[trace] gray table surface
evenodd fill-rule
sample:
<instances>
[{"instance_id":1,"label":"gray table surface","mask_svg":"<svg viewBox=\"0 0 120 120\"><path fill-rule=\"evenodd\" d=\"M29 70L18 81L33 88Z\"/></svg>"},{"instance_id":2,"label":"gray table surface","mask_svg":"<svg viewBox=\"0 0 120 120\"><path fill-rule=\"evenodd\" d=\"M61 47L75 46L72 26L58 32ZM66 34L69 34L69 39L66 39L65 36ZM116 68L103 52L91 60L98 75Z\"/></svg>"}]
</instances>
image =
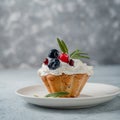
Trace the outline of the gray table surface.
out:
<instances>
[{"instance_id":1,"label":"gray table surface","mask_svg":"<svg viewBox=\"0 0 120 120\"><path fill-rule=\"evenodd\" d=\"M64 119L67 120L120 120L120 96L117 97L113 100L107 103L90 108L82 109L74 109L70 110L58 109L53 109L41 107L26 103L26 102L15 94L14 91L25 86L27 86L37 84L42 84L42 83L36 73L37 69L20 70L10 69L8 70L0 70L0 120L60 120ZM110 84L120 87L120 66L98 66L96 67L95 68L95 74L89 80L89 82L101 83Z\"/></svg>"}]
</instances>

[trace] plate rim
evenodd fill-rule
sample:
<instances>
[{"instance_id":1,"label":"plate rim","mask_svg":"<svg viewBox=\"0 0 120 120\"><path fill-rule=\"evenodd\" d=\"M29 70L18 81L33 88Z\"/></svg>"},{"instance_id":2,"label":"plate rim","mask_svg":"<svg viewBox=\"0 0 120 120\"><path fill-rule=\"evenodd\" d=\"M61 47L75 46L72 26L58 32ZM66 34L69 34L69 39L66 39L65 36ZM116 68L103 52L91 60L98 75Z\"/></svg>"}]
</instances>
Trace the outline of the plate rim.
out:
<instances>
[{"instance_id":1,"label":"plate rim","mask_svg":"<svg viewBox=\"0 0 120 120\"><path fill-rule=\"evenodd\" d=\"M96 84L105 85L109 86L116 87L116 89L118 89L115 93L107 94L108 95L104 95L100 96L102 95L98 96L89 97L87 98L88 97L84 98L77 97L75 98L60 98L46 97L41 97L27 96L19 93L20 90L31 87L40 86L40 87L44 85L39 84L27 86L20 88L19 89L15 91L15 94L21 97L28 98L29 98L33 99L31 98L36 99L40 99L47 100L45 99L59 100L59 99L62 100L74 100L72 99L79 100L90 100L102 98L111 97L116 96L120 94L120 87L116 86L110 84L98 83L87 82L87 84Z\"/></svg>"}]
</instances>

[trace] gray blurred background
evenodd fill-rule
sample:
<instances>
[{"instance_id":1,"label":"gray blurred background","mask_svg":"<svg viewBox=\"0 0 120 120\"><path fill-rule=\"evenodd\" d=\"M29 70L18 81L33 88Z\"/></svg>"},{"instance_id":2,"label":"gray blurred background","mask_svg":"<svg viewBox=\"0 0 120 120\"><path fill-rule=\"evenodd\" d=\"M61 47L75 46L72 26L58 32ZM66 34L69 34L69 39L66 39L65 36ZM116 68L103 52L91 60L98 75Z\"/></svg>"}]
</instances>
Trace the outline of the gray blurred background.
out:
<instances>
[{"instance_id":1,"label":"gray blurred background","mask_svg":"<svg viewBox=\"0 0 120 120\"><path fill-rule=\"evenodd\" d=\"M77 48L85 52L88 52L91 58L88 62L93 65L107 65L120 64L120 4L120 0L0 0L0 69L7 68L28 68L39 67L45 56L47 56L48 52L51 48L58 48L56 40L56 36L66 41L71 51Z\"/></svg>"}]
</instances>

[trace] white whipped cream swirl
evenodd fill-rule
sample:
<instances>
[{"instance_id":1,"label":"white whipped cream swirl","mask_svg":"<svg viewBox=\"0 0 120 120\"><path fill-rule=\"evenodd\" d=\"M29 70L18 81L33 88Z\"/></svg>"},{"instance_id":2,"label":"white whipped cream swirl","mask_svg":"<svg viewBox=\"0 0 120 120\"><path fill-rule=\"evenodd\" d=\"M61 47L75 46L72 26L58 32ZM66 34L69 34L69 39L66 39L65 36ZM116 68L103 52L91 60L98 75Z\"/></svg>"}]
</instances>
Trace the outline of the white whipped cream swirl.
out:
<instances>
[{"instance_id":1,"label":"white whipped cream swirl","mask_svg":"<svg viewBox=\"0 0 120 120\"><path fill-rule=\"evenodd\" d=\"M74 66L70 66L70 65L64 62L61 62L60 60L60 67L54 70L50 70L47 65L46 65L43 63L41 68L38 70L38 74L41 76L44 76L49 74L58 75L62 75L62 73L70 75L73 74L84 74L84 73L89 75L90 77L93 73L93 67L92 66L88 66L87 64L82 62L82 61L75 59L74 60Z\"/></svg>"}]
</instances>

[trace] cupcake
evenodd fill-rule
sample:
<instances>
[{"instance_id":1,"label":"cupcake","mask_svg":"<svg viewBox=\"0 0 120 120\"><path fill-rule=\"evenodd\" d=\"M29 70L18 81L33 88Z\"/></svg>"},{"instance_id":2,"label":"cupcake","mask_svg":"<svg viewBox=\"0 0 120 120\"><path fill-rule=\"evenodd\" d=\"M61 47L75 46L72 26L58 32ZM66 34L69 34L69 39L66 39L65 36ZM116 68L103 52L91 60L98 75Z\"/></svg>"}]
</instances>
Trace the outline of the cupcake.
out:
<instances>
[{"instance_id":1,"label":"cupcake","mask_svg":"<svg viewBox=\"0 0 120 120\"><path fill-rule=\"evenodd\" d=\"M89 58L88 55L89 54L84 53L77 49L70 54L69 53L68 48L64 41L57 38L58 43L61 51L54 49L50 50L50 51L47 58L46 57L42 65L42 66L38 71L38 73L43 82L47 89L50 94L47 96L53 96L51 95L58 97L78 97L90 76L93 74L93 68L92 66L88 66L87 64L82 62L80 59L83 58Z\"/></svg>"}]
</instances>

